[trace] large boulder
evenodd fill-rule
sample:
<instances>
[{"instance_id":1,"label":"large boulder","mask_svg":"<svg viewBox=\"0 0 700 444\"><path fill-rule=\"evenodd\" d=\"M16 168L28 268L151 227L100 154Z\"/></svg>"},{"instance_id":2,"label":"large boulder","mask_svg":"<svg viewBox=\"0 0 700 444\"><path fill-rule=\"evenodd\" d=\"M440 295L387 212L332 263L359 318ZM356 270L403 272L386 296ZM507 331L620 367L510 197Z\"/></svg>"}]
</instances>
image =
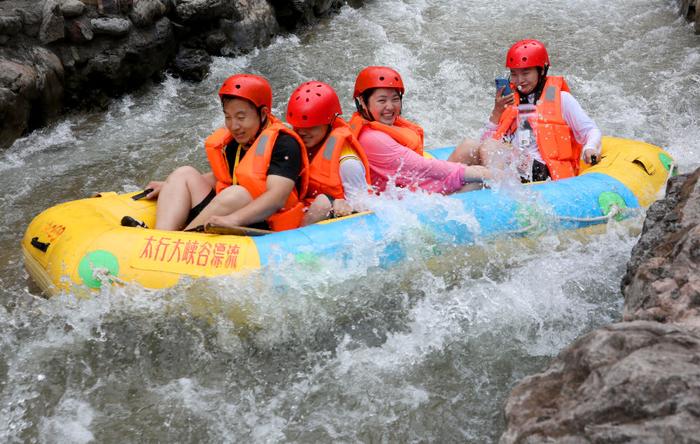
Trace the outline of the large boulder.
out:
<instances>
[{"instance_id":1,"label":"large boulder","mask_svg":"<svg viewBox=\"0 0 700 444\"><path fill-rule=\"evenodd\" d=\"M85 104L102 106L107 104L108 98L113 97L135 88L162 72L176 54L177 45L173 35L172 25L168 17L162 17L154 26L147 28L132 28L128 35L118 40L95 39L90 46L65 47L61 48L61 59L66 70L66 98L69 105L73 106Z\"/></svg>"},{"instance_id":2,"label":"large boulder","mask_svg":"<svg viewBox=\"0 0 700 444\"><path fill-rule=\"evenodd\" d=\"M62 39L64 36L64 18L60 8L60 3L56 0L46 0L43 8L41 25L39 31L39 38L42 44L47 44Z\"/></svg>"},{"instance_id":3,"label":"large boulder","mask_svg":"<svg viewBox=\"0 0 700 444\"><path fill-rule=\"evenodd\" d=\"M134 25L141 27L148 27L167 12L167 8L165 4L159 0L138 0L129 16Z\"/></svg>"},{"instance_id":4,"label":"large boulder","mask_svg":"<svg viewBox=\"0 0 700 444\"><path fill-rule=\"evenodd\" d=\"M238 13L239 19L221 19L219 27L226 37L228 42L225 49L222 52L228 55L233 55L243 53L251 50L255 47L268 44L273 36L279 32L279 27L275 16L275 12L266 0L235 0L236 9Z\"/></svg>"},{"instance_id":5,"label":"large boulder","mask_svg":"<svg viewBox=\"0 0 700 444\"><path fill-rule=\"evenodd\" d=\"M653 204L648 211L641 237L634 249L621 285L625 296L624 319L629 320L636 319L655 320L663 322L684 322L688 327L700 329L700 185L697 181L700 177L700 168L692 174L680 176L671 179L667 189L666 198Z\"/></svg>"},{"instance_id":6,"label":"large boulder","mask_svg":"<svg viewBox=\"0 0 700 444\"><path fill-rule=\"evenodd\" d=\"M60 113L63 107L63 71L60 61L52 52L40 47L36 47L20 51L8 48L3 49L0 53L0 149L11 145L13 141L27 131L40 127Z\"/></svg>"},{"instance_id":7,"label":"large boulder","mask_svg":"<svg viewBox=\"0 0 700 444\"><path fill-rule=\"evenodd\" d=\"M182 48L176 56L171 68L172 72L177 76L186 80L198 82L204 79L209 72L209 67L211 63L212 59L208 52L202 49Z\"/></svg>"},{"instance_id":8,"label":"large boulder","mask_svg":"<svg viewBox=\"0 0 700 444\"><path fill-rule=\"evenodd\" d=\"M545 372L527 377L514 388L505 407L507 429L501 438L501 443L624 443L640 442L697 443L700 438L700 337L687 330L671 325L645 321L636 321L615 324L595 331L583 337L560 353Z\"/></svg>"}]
</instances>

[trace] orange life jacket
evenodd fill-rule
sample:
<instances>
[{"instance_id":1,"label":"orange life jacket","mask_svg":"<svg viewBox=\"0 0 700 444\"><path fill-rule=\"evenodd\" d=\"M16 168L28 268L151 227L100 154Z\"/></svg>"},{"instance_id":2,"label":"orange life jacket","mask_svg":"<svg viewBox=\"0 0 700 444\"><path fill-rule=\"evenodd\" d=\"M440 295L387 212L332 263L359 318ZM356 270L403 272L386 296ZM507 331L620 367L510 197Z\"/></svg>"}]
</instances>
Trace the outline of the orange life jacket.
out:
<instances>
[{"instance_id":1,"label":"orange life jacket","mask_svg":"<svg viewBox=\"0 0 700 444\"><path fill-rule=\"evenodd\" d=\"M579 171L579 161L583 145L577 143L571 129L564 120L561 108L561 91L569 92L568 85L562 76L548 76L545 83L542 94L536 105L536 121L531 123L535 131L539 152L547 166L553 180L561 179L576 176ZM502 115L493 138L500 141L504 136L514 134L517 128L517 120L519 96L516 90L514 99L516 104L506 108Z\"/></svg>"},{"instance_id":2,"label":"orange life jacket","mask_svg":"<svg viewBox=\"0 0 700 444\"><path fill-rule=\"evenodd\" d=\"M395 140L400 144L405 146L423 156L424 134L422 127L401 117L397 117L393 125L387 125L377 121L369 121L365 119L356 111L350 119L350 127L353 135L357 138L364 127L369 127L384 132Z\"/></svg>"},{"instance_id":3,"label":"orange life jacket","mask_svg":"<svg viewBox=\"0 0 700 444\"><path fill-rule=\"evenodd\" d=\"M361 161L365 169L365 179L368 185L368 191L371 181L369 164L363 149L351 131L349 125L340 118L336 118L333 124L333 128L323 144L310 162L309 181L307 200L315 198L318 194L326 194L336 199L345 199L345 194L340 173L340 160L342 151L346 145L351 146Z\"/></svg>"},{"instance_id":4,"label":"orange life jacket","mask_svg":"<svg viewBox=\"0 0 700 444\"><path fill-rule=\"evenodd\" d=\"M221 128L217 130L205 140L205 148L209 162L217 182L216 189L217 193L234 183L243 186L251 195L255 199L265 192L267 188L266 181L274 145L280 132L291 135L298 143L301 149L302 169L300 175L300 185L299 189L295 186L284 205L279 211L268 218L267 223L273 231L281 231L296 228L300 225L303 215L303 205L302 200L306 193L308 185L308 176L309 166L305 146L299 136L273 116L268 114L268 123L235 168L234 177L231 176L231 170L224 151L225 147L234 140L227 128Z\"/></svg>"}]
</instances>

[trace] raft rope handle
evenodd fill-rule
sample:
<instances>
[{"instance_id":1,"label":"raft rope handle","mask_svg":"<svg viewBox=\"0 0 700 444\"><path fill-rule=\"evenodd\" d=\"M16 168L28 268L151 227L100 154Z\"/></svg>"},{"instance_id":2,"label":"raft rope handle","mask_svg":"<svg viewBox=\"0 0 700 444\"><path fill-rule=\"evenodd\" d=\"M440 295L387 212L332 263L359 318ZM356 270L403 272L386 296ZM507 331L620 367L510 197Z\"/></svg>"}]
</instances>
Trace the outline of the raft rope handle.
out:
<instances>
[{"instance_id":1,"label":"raft rope handle","mask_svg":"<svg viewBox=\"0 0 700 444\"><path fill-rule=\"evenodd\" d=\"M603 216L587 218L583 218L563 216L556 216L554 217L560 221L587 222L609 221L611 219L624 212L619 206L615 205L611 205L610 210L608 214ZM507 231L503 233L507 234L523 234L527 233L534 228L540 225L539 223L533 223L525 227L515 230Z\"/></svg>"}]
</instances>

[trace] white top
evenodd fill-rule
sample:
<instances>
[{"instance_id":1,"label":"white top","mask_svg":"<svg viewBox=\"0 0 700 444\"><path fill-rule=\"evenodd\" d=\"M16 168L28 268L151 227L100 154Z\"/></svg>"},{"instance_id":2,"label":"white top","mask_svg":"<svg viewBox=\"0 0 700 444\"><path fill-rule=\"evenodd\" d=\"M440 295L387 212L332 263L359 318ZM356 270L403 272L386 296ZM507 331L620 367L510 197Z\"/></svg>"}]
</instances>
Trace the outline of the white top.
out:
<instances>
[{"instance_id":1,"label":"white top","mask_svg":"<svg viewBox=\"0 0 700 444\"><path fill-rule=\"evenodd\" d=\"M366 196L368 191L368 185L366 181L366 174L364 166L357 156L345 156L341 157L339 171L345 194L345 198L349 200L354 200L362 196Z\"/></svg>"},{"instance_id":2,"label":"white top","mask_svg":"<svg viewBox=\"0 0 700 444\"><path fill-rule=\"evenodd\" d=\"M581 157L583 160L583 151L588 150L594 150L596 155L600 155L602 133L593 120L587 115L578 102L569 92L561 91L561 107L564 120L571 129L577 142L583 145ZM480 140L482 141L493 136L498 126L489 120L483 128ZM535 143L529 146L527 154L532 158L542 162L543 160ZM517 131L514 135L504 136L504 139L508 142L515 140L519 140ZM528 102L533 105L535 94L528 94Z\"/></svg>"}]
</instances>

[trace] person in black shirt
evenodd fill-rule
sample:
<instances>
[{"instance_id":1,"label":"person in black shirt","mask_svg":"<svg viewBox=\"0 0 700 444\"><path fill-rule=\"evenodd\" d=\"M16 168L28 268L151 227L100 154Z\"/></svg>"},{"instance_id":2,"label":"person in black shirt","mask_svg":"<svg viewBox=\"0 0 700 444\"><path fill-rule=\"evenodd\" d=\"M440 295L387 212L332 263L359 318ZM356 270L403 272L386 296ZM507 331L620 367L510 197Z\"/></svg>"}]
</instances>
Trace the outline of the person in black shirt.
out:
<instances>
[{"instance_id":1,"label":"person in black shirt","mask_svg":"<svg viewBox=\"0 0 700 444\"><path fill-rule=\"evenodd\" d=\"M225 129L219 130L207 138L206 146L212 172L202 174L192 167L181 167L174 171L165 182L152 182L147 186L154 190L147 197L158 197L156 228L169 230L190 229L208 223L226 226L242 226L264 222L287 206L293 205L305 186L304 182L299 180L304 164L304 152L303 143L284 131L284 127L270 113L272 94L268 81L259 76L240 74L227 79L219 92L225 117ZM258 147L247 156L249 148L253 146L265 129L271 129L264 134L278 137L271 149L269 165L266 176L261 177L251 174L254 155L264 147Z\"/></svg>"}]
</instances>

